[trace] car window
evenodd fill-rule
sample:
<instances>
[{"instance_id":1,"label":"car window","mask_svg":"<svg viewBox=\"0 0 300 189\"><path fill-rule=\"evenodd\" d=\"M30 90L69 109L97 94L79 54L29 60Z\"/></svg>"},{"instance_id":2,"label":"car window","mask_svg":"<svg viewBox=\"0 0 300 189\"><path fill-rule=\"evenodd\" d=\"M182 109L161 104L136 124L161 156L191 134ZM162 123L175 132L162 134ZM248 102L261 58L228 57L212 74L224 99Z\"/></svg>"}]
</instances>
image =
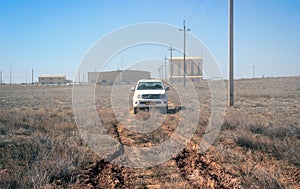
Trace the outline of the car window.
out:
<instances>
[{"instance_id":1,"label":"car window","mask_svg":"<svg viewBox=\"0 0 300 189\"><path fill-rule=\"evenodd\" d=\"M138 85L137 90L162 90L163 88L162 83L160 82L140 82Z\"/></svg>"}]
</instances>

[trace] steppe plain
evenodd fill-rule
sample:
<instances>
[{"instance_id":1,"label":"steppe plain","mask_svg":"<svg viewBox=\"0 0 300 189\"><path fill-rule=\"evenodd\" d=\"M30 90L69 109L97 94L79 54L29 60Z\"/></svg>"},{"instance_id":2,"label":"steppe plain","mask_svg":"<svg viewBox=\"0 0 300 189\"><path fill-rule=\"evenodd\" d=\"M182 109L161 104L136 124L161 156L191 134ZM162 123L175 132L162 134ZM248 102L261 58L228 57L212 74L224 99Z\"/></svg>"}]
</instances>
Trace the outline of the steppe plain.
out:
<instances>
[{"instance_id":1,"label":"steppe plain","mask_svg":"<svg viewBox=\"0 0 300 189\"><path fill-rule=\"evenodd\" d=\"M97 155L86 143L81 137L76 124L72 107L72 86L8 85L0 85L0 188L300 188L300 77L279 77L273 78L240 79L235 81L235 103L233 107L227 107L224 121L220 133L210 148L204 153L200 154L198 148L209 121L211 110L210 90L206 80L195 83L200 105L200 113L197 128L192 138L182 150L167 161L153 167L141 168L126 167L114 164ZM173 107L165 117L163 124L149 134L133 132L125 128L116 117L111 107L111 86L97 86L95 102L98 115L104 119L103 124L107 129L107 133L124 145L140 147L156 145L166 140L176 131L178 120L182 119L180 105L175 93L170 92L169 100L173 103ZM139 120L148 120L150 112L145 111L135 116L130 114L132 118ZM185 120L186 127L190 120Z\"/></svg>"}]
</instances>

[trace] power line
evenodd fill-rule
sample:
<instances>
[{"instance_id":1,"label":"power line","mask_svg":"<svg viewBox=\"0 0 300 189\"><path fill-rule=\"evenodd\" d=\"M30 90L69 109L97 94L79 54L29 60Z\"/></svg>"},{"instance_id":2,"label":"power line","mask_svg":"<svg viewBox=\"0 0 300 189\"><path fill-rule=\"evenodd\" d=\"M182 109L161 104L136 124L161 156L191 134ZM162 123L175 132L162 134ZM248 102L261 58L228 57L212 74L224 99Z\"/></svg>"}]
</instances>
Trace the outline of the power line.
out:
<instances>
[{"instance_id":1,"label":"power line","mask_svg":"<svg viewBox=\"0 0 300 189\"><path fill-rule=\"evenodd\" d=\"M197 4L189 18L191 18L188 20L192 20L194 16L197 12L198 8L199 8L201 3L202 3L202 0L199 0Z\"/></svg>"},{"instance_id":2,"label":"power line","mask_svg":"<svg viewBox=\"0 0 300 189\"><path fill-rule=\"evenodd\" d=\"M210 9L209 9L204 17L205 18L210 15L210 14L215 8L218 3L218 0L215 0L214 4L212 5Z\"/></svg>"},{"instance_id":3,"label":"power line","mask_svg":"<svg viewBox=\"0 0 300 189\"><path fill-rule=\"evenodd\" d=\"M194 9L193 13L191 14L188 20L191 22L189 23L193 22L193 21L195 17L196 13L198 13L202 12L203 14L199 17L198 22L200 18L205 21L206 20L206 16L207 18L215 8L219 1L220 0L216 0L212 1L213 0L208 1L212 4L207 8L209 8L208 10L204 10L204 9L201 11L200 7L201 8L206 6L199 6L202 4L202 0L199 0L195 8Z\"/></svg>"}]
</instances>

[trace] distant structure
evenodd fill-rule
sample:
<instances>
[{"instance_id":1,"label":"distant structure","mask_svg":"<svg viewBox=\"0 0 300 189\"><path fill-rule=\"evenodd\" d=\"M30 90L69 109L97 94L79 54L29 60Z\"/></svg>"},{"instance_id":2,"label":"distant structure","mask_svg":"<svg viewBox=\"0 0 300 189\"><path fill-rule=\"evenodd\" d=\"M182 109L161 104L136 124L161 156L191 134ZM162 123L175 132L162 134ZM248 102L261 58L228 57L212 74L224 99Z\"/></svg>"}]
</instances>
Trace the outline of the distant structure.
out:
<instances>
[{"instance_id":1,"label":"distant structure","mask_svg":"<svg viewBox=\"0 0 300 189\"><path fill-rule=\"evenodd\" d=\"M65 84L67 83L66 76L39 76L38 79L38 84L45 85L58 85Z\"/></svg>"},{"instance_id":2,"label":"distant structure","mask_svg":"<svg viewBox=\"0 0 300 189\"><path fill-rule=\"evenodd\" d=\"M186 79L190 79L192 81L197 81L203 79L203 58L201 57L186 57ZM172 57L172 61L170 58L169 61L169 79L171 83L178 82L183 82L184 76L184 58L182 57Z\"/></svg>"},{"instance_id":3,"label":"distant structure","mask_svg":"<svg viewBox=\"0 0 300 189\"><path fill-rule=\"evenodd\" d=\"M98 72L88 72L88 82L91 83L101 84L105 85L122 84L127 84L136 83L137 81L141 79L149 78L151 77L151 73L148 71L128 70L118 70L118 71Z\"/></svg>"}]
</instances>

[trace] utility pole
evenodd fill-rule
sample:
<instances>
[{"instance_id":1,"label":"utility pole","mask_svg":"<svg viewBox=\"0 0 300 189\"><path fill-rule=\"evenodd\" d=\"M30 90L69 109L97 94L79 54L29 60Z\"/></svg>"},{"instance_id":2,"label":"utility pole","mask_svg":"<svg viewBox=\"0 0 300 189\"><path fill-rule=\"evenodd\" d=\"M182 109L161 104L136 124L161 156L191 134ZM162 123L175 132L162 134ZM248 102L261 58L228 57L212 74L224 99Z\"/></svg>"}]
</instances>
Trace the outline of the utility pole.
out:
<instances>
[{"instance_id":1,"label":"utility pole","mask_svg":"<svg viewBox=\"0 0 300 189\"><path fill-rule=\"evenodd\" d=\"M172 48L171 44L169 49L168 49L170 52L170 61L169 65L170 73L170 83L172 84L173 69L174 64L173 66L172 61L172 52L176 49Z\"/></svg>"},{"instance_id":2,"label":"utility pole","mask_svg":"<svg viewBox=\"0 0 300 189\"><path fill-rule=\"evenodd\" d=\"M255 65L253 65L253 78L255 78Z\"/></svg>"},{"instance_id":3,"label":"utility pole","mask_svg":"<svg viewBox=\"0 0 300 189\"><path fill-rule=\"evenodd\" d=\"M228 93L228 106L233 106L234 102L234 83L233 62L234 64L233 52L234 48L233 47L233 0L228 0L229 13L228 18L229 16L229 23L228 21L229 27L229 34L228 38L229 46L228 51L229 49L228 56L229 75L228 84L228 88L229 86Z\"/></svg>"},{"instance_id":4,"label":"utility pole","mask_svg":"<svg viewBox=\"0 0 300 189\"><path fill-rule=\"evenodd\" d=\"M78 72L78 83L80 84L81 83L80 78L80 72Z\"/></svg>"},{"instance_id":5,"label":"utility pole","mask_svg":"<svg viewBox=\"0 0 300 189\"><path fill-rule=\"evenodd\" d=\"M2 83L2 69L0 72L1 78L0 76L1 80L0 86Z\"/></svg>"},{"instance_id":6,"label":"utility pole","mask_svg":"<svg viewBox=\"0 0 300 189\"><path fill-rule=\"evenodd\" d=\"M164 77L163 79L164 72L164 68L163 61L161 67L162 67L161 72L161 77L163 81Z\"/></svg>"},{"instance_id":7,"label":"utility pole","mask_svg":"<svg viewBox=\"0 0 300 189\"><path fill-rule=\"evenodd\" d=\"M167 61L166 54L164 58L165 64L164 68L165 66L165 80L167 80Z\"/></svg>"},{"instance_id":8,"label":"utility pole","mask_svg":"<svg viewBox=\"0 0 300 189\"><path fill-rule=\"evenodd\" d=\"M186 84L186 31L190 31L190 29L186 28L185 21L184 19L183 21L183 29L178 29L181 31L183 31L184 35L184 54L183 52L184 57L183 60L184 58L183 62L184 66L183 64L184 70L184 79L183 77L184 83L184 88Z\"/></svg>"},{"instance_id":9,"label":"utility pole","mask_svg":"<svg viewBox=\"0 0 300 189\"><path fill-rule=\"evenodd\" d=\"M12 83L12 66L10 64L10 86Z\"/></svg>"},{"instance_id":10,"label":"utility pole","mask_svg":"<svg viewBox=\"0 0 300 189\"><path fill-rule=\"evenodd\" d=\"M121 70L123 70L124 64L124 57L122 53L122 55L121 68Z\"/></svg>"},{"instance_id":11,"label":"utility pole","mask_svg":"<svg viewBox=\"0 0 300 189\"><path fill-rule=\"evenodd\" d=\"M31 84L33 84L33 68L31 71Z\"/></svg>"}]
</instances>

